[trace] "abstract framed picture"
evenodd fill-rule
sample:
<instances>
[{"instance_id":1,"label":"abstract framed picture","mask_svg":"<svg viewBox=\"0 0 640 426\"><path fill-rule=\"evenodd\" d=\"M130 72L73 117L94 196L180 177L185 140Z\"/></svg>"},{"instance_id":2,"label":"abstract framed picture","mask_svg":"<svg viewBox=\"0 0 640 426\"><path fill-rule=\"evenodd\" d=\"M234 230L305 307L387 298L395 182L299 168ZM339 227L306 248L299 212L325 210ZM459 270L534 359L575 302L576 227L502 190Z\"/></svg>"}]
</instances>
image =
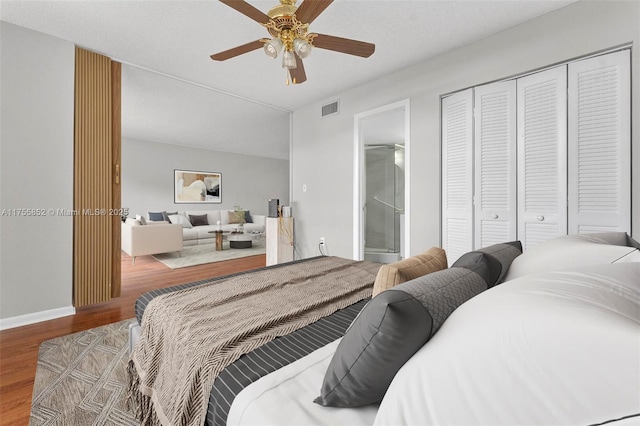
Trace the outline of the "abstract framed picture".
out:
<instances>
[{"instance_id":1,"label":"abstract framed picture","mask_svg":"<svg viewBox=\"0 0 640 426\"><path fill-rule=\"evenodd\" d=\"M174 170L174 203L178 204L187 203L193 203L197 204L204 203L221 203L221 173L215 172L194 171L182 170Z\"/></svg>"}]
</instances>

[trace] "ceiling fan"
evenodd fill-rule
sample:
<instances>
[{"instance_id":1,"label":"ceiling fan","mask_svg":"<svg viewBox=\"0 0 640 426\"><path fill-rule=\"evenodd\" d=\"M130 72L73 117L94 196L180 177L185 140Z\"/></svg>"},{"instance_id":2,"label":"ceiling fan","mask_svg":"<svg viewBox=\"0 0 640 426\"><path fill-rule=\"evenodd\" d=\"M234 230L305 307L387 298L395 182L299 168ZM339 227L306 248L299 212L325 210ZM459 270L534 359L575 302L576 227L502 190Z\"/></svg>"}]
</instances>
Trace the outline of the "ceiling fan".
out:
<instances>
[{"instance_id":1,"label":"ceiling fan","mask_svg":"<svg viewBox=\"0 0 640 426\"><path fill-rule=\"evenodd\" d=\"M298 8L295 4L297 0L280 0L280 5L274 7L265 14L244 0L220 0L220 1L264 26L268 31L272 38L263 38L210 56L212 60L223 61L257 49L262 47L268 56L275 58L282 52L282 67L286 69L293 85L303 83L307 79L302 59L308 56L313 47L330 50L367 58L375 52L375 45L370 43L328 35L307 32L309 26L334 0L304 0Z\"/></svg>"}]
</instances>

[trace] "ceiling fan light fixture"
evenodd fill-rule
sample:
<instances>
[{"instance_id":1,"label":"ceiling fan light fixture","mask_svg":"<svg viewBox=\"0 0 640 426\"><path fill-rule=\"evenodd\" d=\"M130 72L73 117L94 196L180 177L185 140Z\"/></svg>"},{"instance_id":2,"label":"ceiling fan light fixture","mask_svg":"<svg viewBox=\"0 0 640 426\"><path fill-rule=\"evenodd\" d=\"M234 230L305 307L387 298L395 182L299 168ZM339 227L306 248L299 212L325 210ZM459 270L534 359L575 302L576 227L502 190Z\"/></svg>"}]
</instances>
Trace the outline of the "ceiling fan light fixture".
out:
<instances>
[{"instance_id":1,"label":"ceiling fan light fixture","mask_svg":"<svg viewBox=\"0 0 640 426\"><path fill-rule=\"evenodd\" d=\"M277 58L278 54L282 49L283 44L281 40L276 38L275 38L265 42L264 46L264 50L267 55L272 58Z\"/></svg>"},{"instance_id":2,"label":"ceiling fan light fixture","mask_svg":"<svg viewBox=\"0 0 640 426\"><path fill-rule=\"evenodd\" d=\"M295 69L297 66L296 60L295 56L293 52L289 50L285 50L284 55L283 53L282 67L288 69Z\"/></svg>"},{"instance_id":3,"label":"ceiling fan light fixture","mask_svg":"<svg viewBox=\"0 0 640 426\"><path fill-rule=\"evenodd\" d=\"M300 38L296 38L293 42L294 51L297 53L300 58L306 58L311 52L311 48L312 48L311 44L307 42L307 41Z\"/></svg>"}]
</instances>

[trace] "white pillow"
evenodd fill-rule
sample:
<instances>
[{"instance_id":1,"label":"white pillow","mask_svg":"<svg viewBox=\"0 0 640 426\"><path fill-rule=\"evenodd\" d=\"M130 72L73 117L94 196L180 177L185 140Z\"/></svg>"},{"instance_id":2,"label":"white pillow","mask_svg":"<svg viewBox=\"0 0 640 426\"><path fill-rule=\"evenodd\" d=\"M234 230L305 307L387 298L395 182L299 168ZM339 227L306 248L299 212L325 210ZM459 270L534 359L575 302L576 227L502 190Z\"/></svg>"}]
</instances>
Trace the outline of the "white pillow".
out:
<instances>
[{"instance_id":1,"label":"white pillow","mask_svg":"<svg viewBox=\"0 0 640 426\"><path fill-rule=\"evenodd\" d=\"M539 272L567 269L575 269L596 264L606 264L618 261L638 251L636 248L623 245L610 245L611 238L601 238L596 234L584 234L582 235L571 235L558 237L541 243L527 250L513 261L505 278L506 281ZM625 241L625 233L619 233L623 236L621 241ZM612 234L604 234L609 236Z\"/></svg>"},{"instance_id":2,"label":"white pillow","mask_svg":"<svg viewBox=\"0 0 640 426\"><path fill-rule=\"evenodd\" d=\"M179 224L183 226L183 228L191 229L192 225L188 218L182 215L178 214L179 215L168 215L169 219L172 224Z\"/></svg>"},{"instance_id":3,"label":"white pillow","mask_svg":"<svg viewBox=\"0 0 640 426\"><path fill-rule=\"evenodd\" d=\"M135 216L135 218L138 222L139 220L140 225L146 225L146 218L143 216L138 214L138 215Z\"/></svg>"},{"instance_id":4,"label":"white pillow","mask_svg":"<svg viewBox=\"0 0 640 426\"><path fill-rule=\"evenodd\" d=\"M472 298L452 313L435 336L415 354L396 374L381 403L374 425L407 424L433 425L437 424L512 425L549 424L600 424L638 412L640 408L640 343L640 263L618 263L592 266L573 271L557 271L530 275L498 285Z\"/></svg>"},{"instance_id":5,"label":"white pillow","mask_svg":"<svg viewBox=\"0 0 640 426\"><path fill-rule=\"evenodd\" d=\"M140 226L141 224L139 220L131 218L127 218L125 222L127 224L131 226Z\"/></svg>"}]
</instances>

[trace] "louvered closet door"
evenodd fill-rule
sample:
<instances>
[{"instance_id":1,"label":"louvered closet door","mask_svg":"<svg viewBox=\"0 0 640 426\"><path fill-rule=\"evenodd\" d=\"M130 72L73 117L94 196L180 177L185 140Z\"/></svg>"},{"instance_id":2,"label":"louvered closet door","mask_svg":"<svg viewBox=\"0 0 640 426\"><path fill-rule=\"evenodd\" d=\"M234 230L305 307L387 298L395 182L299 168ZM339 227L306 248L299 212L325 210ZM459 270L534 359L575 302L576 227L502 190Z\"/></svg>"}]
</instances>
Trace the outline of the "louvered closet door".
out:
<instances>
[{"instance_id":1,"label":"louvered closet door","mask_svg":"<svg viewBox=\"0 0 640 426\"><path fill-rule=\"evenodd\" d=\"M568 69L569 95L569 231L571 234L608 231L630 231L630 162L630 52L627 50L588 59L570 64Z\"/></svg>"},{"instance_id":2,"label":"louvered closet door","mask_svg":"<svg viewBox=\"0 0 640 426\"><path fill-rule=\"evenodd\" d=\"M475 249L516 239L517 228L516 223L516 81L507 81L478 87L474 89L475 112L474 116L475 170Z\"/></svg>"},{"instance_id":3,"label":"louvered closet door","mask_svg":"<svg viewBox=\"0 0 640 426\"><path fill-rule=\"evenodd\" d=\"M522 241L524 250L544 241L567 233L567 163L566 66L562 66L521 78L517 80L518 172L518 239Z\"/></svg>"},{"instance_id":4,"label":"louvered closet door","mask_svg":"<svg viewBox=\"0 0 640 426\"><path fill-rule=\"evenodd\" d=\"M473 206L472 201L473 189L473 90L469 89L444 98L442 102L442 196L442 231L443 247L446 251L449 264L453 263L463 254L473 249Z\"/></svg>"}]
</instances>

